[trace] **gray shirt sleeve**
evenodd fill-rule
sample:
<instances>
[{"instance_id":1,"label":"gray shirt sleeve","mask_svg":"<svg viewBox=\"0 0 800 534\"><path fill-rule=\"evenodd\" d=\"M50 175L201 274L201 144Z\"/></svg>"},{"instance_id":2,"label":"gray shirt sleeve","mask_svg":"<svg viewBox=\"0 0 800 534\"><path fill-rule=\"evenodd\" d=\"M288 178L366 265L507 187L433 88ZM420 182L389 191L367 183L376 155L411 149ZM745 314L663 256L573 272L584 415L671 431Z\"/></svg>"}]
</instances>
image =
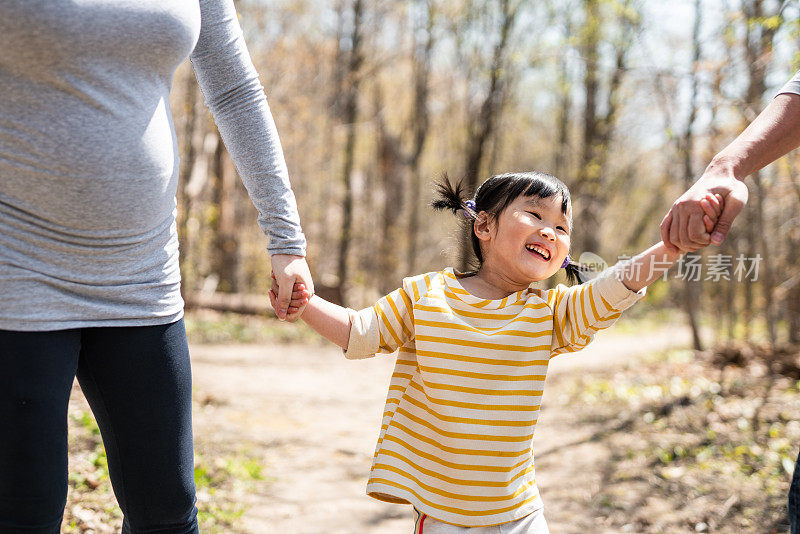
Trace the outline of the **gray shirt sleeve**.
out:
<instances>
[{"instance_id":1,"label":"gray shirt sleeve","mask_svg":"<svg viewBox=\"0 0 800 534\"><path fill-rule=\"evenodd\" d=\"M301 229L295 198L290 185L287 169L276 128L261 84L247 49L232 0L200 0L202 22L199 40L190 58L206 102L212 113L223 140L257 210L259 226L269 238L268 251L272 254L290 254L305 255L306 241Z\"/></svg>"},{"instance_id":2,"label":"gray shirt sleeve","mask_svg":"<svg viewBox=\"0 0 800 534\"><path fill-rule=\"evenodd\" d=\"M800 71L798 71L782 88L778 94L795 94L800 95Z\"/></svg>"}]
</instances>

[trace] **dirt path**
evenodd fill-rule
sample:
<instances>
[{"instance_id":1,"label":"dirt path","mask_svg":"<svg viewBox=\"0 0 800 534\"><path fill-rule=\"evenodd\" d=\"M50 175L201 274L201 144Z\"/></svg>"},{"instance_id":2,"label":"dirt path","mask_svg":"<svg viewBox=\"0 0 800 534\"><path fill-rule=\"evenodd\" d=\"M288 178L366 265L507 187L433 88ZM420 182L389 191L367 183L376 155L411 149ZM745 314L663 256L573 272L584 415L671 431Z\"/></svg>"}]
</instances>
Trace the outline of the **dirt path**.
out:
<instances>
[{"instance_id":1,"label":"dirt path","mask_svg":"<svg viewBox=\"0 0 800 534\"><path fill-rule=\"evenodd\" d=\"M195 396L202 405L195 411L195 434L199 449L244 450L264 463L268 480L260 483L244 497L246 510L238 522L242 533L343 534L389 534L410 532L410 508L381 503L363 495L394 357L385 356L357 362L346 361L336 348L227 346L192 346ZM559 357L552 364L536 439L537 477L545 501L548 520L554 533L615 532L594 521L589 504L597 497L603 476L602 467L610 452L599 444L581 441L598 428L573 425L574 416L564 402L563 382L568 375L611 365L622 365L636 358L665 348L686 345L690 339L686 331L665 330L638 335L601 334L592 346L581 353Z\"/></svg>"}]
</instances>

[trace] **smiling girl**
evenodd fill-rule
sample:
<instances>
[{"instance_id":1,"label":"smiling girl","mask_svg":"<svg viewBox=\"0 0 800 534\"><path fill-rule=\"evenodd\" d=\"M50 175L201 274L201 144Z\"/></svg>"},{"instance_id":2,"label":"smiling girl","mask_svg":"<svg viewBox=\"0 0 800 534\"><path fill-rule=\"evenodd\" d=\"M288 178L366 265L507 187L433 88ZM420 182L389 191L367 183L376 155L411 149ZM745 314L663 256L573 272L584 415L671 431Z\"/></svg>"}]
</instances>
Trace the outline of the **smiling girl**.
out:
<instances>
[{"instance_id":1,"label":"smiling girl","mask_svg":"<svg viewBox=\"0 0 800 534\"><path fill-rule=\"evenodd\" d=\"M312 295L301 318L315 330L344 349L346 357L356 359L398 351L367 489L369 496L389 502L412 504L416 512L415 533L465 532L474 533L548 533L534 472L533 442L549 360L555 355L583 349L598 330L611 326L624 310L643 297L646 286L663 274L663 269L680 258L659 243L625 263L618 264L587 283L544 290L530 287L532 283L546 280L564 268L570 281L578 279L578 267L569 260L572 224L570 192L560 180L543 172L496 175L480 185L473 199L463 199L461 186L455 187L445 178L439 185L435 209L450 209L470 223L478 269L464 274L450 268L404 279L400 288L358 313ZM711 226L721 211L720 200L710 197L704 201L706 227ZM293 298L301 302L307 294L297 286Z\"/></svg>"}]
</instances>

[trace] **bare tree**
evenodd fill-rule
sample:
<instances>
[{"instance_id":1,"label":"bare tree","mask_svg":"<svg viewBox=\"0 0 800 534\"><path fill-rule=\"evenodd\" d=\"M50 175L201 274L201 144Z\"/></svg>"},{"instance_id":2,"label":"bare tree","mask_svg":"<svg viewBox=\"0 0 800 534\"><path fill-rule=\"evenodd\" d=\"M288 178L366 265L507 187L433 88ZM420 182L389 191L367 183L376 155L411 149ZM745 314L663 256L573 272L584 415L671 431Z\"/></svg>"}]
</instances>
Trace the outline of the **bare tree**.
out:
<instances>
[{"instance_id":1,"label":"bare tree","mask_svg":"<svg viewBox=\"0 0 800 534\"><path fill-rule=\"evenodd\" d=\"M348 275L348 254L351 242L353 221L353 199L352 176L354 166L359 94L361 79L360 71L364 60L362 27L364 14L364 0L353 0L351 11L351 29L346 39L341 39L339 44L341 53L337 55L343 74L340 90L342 95L341 120L346 125L347 131L342 172L342 180L344 187L344 197L342 201L342 220L338 251L337 274L340 288L345 285ZM346 294L340 289L343 299ZM340 13L345 14L343 9Z\"/></svg>"},{"instance_id":2,"label":"bare tree","mask_svg":"<svg viewBox=\"0 0 800 534\"><path fill-rule=\"evenodd\" d=\"M465 160L465 179L468 190L473 191L477 188L478 180L486 154L486 147L499 121L505 92L508 90L508 72L511 68L508 50L513 27L519 12L520 4L507 0L499 0L498 34L492 50L490 62L487 66L488 76L482 99L475 110L468 112L467 136ZM472 257L469 239L465 239L462 245L459 263L462 269L467 269Z\"/></svg>"}]
</instances>

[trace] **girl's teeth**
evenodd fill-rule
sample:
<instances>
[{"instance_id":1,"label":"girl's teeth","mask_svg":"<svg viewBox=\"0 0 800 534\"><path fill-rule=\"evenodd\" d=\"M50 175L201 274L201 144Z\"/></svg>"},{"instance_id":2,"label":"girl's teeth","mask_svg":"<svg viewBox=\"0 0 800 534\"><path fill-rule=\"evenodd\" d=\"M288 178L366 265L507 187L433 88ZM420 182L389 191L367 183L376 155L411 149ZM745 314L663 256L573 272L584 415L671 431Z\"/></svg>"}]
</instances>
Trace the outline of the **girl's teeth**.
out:
<instances>
[{"instance_id":1,"label":"girl's teeth","mask_svg":"<svg viewBox=\"0 0 800 534\"><path fill-rule=\"evenodd\" d=\"M549 260L549 253L546 251L534 246L526 246L527 250L536 252L541 255L544 259Z\"/></svg>"}]
</instances>

